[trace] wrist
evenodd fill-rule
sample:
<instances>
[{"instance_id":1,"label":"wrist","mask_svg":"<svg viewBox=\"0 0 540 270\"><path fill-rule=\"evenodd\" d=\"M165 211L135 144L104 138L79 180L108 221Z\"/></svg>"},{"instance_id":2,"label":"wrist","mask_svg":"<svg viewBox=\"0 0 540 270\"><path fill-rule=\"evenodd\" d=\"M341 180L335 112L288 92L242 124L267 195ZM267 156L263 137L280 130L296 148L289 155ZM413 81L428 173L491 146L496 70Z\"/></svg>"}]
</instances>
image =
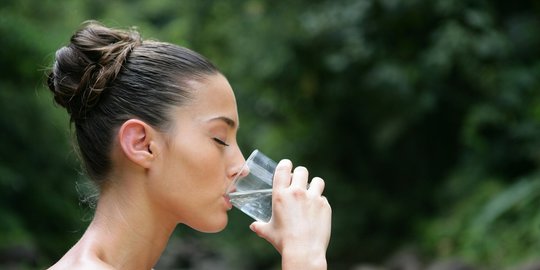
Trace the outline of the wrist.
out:
<instances>
[{"instance_id":1,"label":"wrist","mask_svg":"<svg viewBox=\"0 0 540 270\"><path fill-rule=\"evenodd\" d=\"M327 270L326 249L316 249L307 247L309 248L290 248L282 250L282 270L294 269L317 270Z\"/></svg>"}]
</instances>

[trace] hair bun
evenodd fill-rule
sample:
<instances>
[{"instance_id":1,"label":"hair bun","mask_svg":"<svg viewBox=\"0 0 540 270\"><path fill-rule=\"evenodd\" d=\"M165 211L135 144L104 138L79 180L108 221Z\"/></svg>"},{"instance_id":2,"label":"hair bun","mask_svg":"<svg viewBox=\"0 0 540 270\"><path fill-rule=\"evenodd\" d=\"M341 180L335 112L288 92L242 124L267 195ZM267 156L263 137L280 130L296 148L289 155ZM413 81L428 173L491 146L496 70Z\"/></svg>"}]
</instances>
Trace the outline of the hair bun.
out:
<instances>
[{"instance_id":1,"label":"hair bun","mask_svg":"<svg viewBox=\"0 0 540 270\"><path fill-rule=\"evenodd\" d=\"M89 22L71 37L70 44L61 48L56 52L54 65L47 81L49 89L53 92L55 102L67 109L72 121L85 116L88 111L98 103L100 95L115 80L128 56L134 47L142 43L139 33L133 30L126 31L108 28L96 22Z\"/></svg>"}]
</instances>

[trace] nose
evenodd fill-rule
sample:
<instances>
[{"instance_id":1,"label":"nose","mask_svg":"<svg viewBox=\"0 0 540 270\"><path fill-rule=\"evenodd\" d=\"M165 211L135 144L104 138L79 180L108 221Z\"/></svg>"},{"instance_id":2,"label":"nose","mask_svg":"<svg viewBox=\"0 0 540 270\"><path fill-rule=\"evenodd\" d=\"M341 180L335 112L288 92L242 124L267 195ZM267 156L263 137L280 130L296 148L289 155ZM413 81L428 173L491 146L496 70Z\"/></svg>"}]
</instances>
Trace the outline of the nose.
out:
<instances>
[{"instance_id":1,"label":"nose","mask_svg":"<svg viewBox=\"0 0 540 270\"><path fill-rule=\"evenodd\" d=\"M233 176L236 178L242 178L246 176L250 173L250 170L248 166L244 163L240 170Z\"/></svg>"},{"instance_id":2,"label":"nose","mask_svg":"<svg viewBox=\"0 0 540 270\"><path fill-rule=\"evenodd\" d=\"M247 175L249 173L249 169L245 166L245 159L239 147L236 147L236 150L233 155L231 161L232 159L231 165L228 170L227 174L229 179L232 180L238 177L242 177Z\"/></svg>"}]
</instances>

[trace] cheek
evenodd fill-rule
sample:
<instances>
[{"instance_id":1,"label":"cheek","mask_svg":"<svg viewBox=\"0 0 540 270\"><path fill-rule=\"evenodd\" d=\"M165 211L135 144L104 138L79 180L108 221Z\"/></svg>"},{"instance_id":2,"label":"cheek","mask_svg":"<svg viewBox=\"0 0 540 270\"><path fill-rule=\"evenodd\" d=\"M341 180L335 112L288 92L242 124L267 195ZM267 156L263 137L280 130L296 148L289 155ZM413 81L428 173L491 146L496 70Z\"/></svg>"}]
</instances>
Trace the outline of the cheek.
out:
<instances>
[{"instance_id":1,"label":"cheek","mask_svg":"<svg viewBox=\"0 0 540 270\"><path fill-rule=\"evenodd\" d=\"M221 186L217 182L223 178L223 172L219 171L221 159L220 158L220 150L210 141L199 138L186 138L180 139L171 144L169 151L170 152L165 163L165 170L168 171L167 177L172 179L184 190L183 194L190 192L196 192L196 194L203 194L212 191Z\"/></svg>"},{"instance_id":2,"label":"cheek","mask_svg":"<svg viewBox=\"0 0 540 270\"><path fill-rule=\"evenodd\" d=\"M165 205L166 209L174 215L181 222L197 230L205 232L216 232L221 230L227 225L227 217L226 208L223 197L227 184L224 166L224 154L220 148L213 144L213 141L204 141L205 137L197 138L181 138L170 145L160 158L160 167L156 172L155 181L160 183L158 194L154 196Z\"/></svg>"}]
</instances>

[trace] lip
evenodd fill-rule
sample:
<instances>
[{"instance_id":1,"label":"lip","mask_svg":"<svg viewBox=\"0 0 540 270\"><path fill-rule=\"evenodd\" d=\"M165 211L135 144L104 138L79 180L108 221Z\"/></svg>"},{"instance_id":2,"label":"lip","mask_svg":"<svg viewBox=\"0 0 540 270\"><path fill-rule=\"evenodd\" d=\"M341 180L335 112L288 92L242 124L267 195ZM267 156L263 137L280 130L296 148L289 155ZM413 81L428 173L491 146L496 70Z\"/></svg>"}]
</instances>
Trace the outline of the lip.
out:
<instances>
[{"instance_id":1,"label":"lip","mask_svg":"<svg viewBox=\"0 0 540 270\"><path fill-rule=\"evenodd\" d=\"M233 206L228 195L223 195L223 196L227 210L231 210Z\"/></svg>"}]
</instances>

